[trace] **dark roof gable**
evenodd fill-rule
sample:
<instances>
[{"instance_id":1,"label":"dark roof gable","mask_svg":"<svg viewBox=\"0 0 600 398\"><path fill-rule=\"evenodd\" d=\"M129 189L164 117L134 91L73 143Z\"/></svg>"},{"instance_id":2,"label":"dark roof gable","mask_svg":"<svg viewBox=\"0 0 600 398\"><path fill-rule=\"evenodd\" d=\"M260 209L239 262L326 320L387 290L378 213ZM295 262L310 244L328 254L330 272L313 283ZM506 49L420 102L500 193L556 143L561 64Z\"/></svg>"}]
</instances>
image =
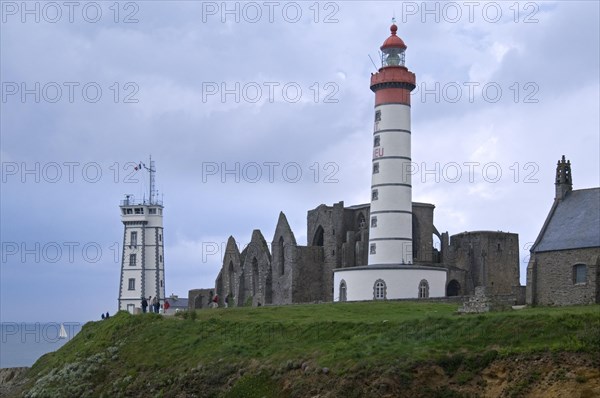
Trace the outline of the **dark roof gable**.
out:
<instances>
[{"instance_id":1,"label":"dark roof gable","mask_svg":"<svg viewBox=\"0 0 600 398\"><path fill-rule=\"evenodd\" d=\"M532 248L532 252L541 252L592 247L600 247L600 188L593 188L571 191L564 198L553 205L547 220L535 244Z\"/></svg>"}]
</instances>

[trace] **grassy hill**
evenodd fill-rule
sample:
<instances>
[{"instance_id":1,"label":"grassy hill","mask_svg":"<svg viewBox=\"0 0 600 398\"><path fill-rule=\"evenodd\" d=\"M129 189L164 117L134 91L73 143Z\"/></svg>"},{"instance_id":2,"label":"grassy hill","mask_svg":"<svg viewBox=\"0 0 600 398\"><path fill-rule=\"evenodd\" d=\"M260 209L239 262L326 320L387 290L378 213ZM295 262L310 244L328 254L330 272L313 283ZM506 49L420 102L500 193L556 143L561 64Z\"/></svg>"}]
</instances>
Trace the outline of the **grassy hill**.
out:
<instances>
[{"instance_id":1,"label":"grassy hill","mask_svg":"<svg viewBox=\"0 0 600 398\"><path fill-rule=\"evenodd\" d=\"M135 316L122 312L108 320L87 323L76 337L56 352L42 356L27 373L29 396L161 396L184 397L224 396L229 397L344 396L426 396L431 397L494 396L494 388L506 396L520 396L537 390L551 394L552 388L600 395L599 355L600 351L600 306L549 308L535 308L506 312L493 312L481 315L456 315L456 305L422 302L372 302L206 310L185 314L187 319L149 314Z\"/></svg>"}]
</instances>

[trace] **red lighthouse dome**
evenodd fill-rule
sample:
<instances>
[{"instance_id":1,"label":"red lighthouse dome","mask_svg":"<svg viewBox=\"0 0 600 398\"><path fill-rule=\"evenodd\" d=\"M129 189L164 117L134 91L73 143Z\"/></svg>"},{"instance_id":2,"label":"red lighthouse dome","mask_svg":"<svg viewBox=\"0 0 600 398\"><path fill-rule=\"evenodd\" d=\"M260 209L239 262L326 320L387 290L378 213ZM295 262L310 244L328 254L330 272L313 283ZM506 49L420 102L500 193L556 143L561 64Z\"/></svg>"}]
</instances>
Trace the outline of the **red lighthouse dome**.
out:
<instances>
[{"instance_id":1,"label":"red lighthouse dome","mask_svg":"<svg viewBox=\"0 0 600 398\"><path fill-rule=\"evenodd\" d=\"M381 47L381 60L382 66L377 73L372 74L371 79L371 90L376 93L376 105L387 103L398 103L410 105L410 92L416 88L416 81L415 74L409 71L405 65L405 52L407 47L403 40L397 36L398 28L394 22L390 27L391 35L386 39Z\"/></svg>"},{"instance_id":2,"label":"red lighthouse dome","mask_svg":"<svg viewBox=\"0 0 600 398\"><path fill-rule=\"evenodd\" d=\"M407 47L403 40L397 36L397 27L395 23L393 23L390 28L391 34L385 41L381 47L382 67L404 67L405 61L405 51Z\"/></svg>"},{"instance_id":3,"label":"red lighthouse dome","mask_svg":"<svg viewBox=\"0 0 600 398\"><path fill-rule=\"evenodd\" d=\"M390 28L391 33L390 37L385 40L383 44L380 48L382 51L386 49L393 48L398 48L406 50L407 47L401 38L397 36L397 32L398 26L397 28L396 24L392 24Z\"/></svg>"}]
</instances>

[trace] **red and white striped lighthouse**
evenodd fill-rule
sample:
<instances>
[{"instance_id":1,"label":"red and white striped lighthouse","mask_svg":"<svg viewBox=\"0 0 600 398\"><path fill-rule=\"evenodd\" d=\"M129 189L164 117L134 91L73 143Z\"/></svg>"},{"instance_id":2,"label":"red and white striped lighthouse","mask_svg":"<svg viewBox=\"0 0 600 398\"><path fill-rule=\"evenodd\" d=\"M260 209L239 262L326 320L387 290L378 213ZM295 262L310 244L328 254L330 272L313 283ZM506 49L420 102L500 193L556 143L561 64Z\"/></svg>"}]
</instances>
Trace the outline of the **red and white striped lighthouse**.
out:
<instances>
[{"instance_id":1,"label":"red and white striped lighthouse","mask_svg":"<svg viewBox=\"0 0 600 398\"><path fill-rule=\"evenodd\" d=\"M415 87L415 74L409 71L405 65L405 52L407 47L401 38L397 36L397 25L391 24L391 34L380 47L382 54L382 66L377 73L372 74L370 88L375 94L375 116L373 146L369 247L368 265L392 265L413 264L412 248L412 204L411 167L411 118L410 93Z\"/></svg>"}]
</instances>

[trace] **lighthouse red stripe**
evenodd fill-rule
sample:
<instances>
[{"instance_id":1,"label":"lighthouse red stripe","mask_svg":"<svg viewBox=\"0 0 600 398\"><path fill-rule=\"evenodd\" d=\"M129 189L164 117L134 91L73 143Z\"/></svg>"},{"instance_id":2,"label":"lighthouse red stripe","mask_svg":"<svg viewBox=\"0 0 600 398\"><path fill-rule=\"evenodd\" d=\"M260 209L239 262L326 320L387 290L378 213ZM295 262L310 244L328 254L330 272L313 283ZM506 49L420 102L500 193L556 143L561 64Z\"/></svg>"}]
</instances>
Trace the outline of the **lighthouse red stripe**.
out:
<instances>
[{"instance_id":1,"label":"lighthouse red stripe","mask_svg":"<svg viewBox=\"0 0 600 398\"><path fill-rule=\"evenodd\" d=\"M410 105L410 92L408 89L394 88L383 88L376 91L375 100L375 106L381 105L387 103L398 103L403 104Z\"/></svg>"}]
</instances>

